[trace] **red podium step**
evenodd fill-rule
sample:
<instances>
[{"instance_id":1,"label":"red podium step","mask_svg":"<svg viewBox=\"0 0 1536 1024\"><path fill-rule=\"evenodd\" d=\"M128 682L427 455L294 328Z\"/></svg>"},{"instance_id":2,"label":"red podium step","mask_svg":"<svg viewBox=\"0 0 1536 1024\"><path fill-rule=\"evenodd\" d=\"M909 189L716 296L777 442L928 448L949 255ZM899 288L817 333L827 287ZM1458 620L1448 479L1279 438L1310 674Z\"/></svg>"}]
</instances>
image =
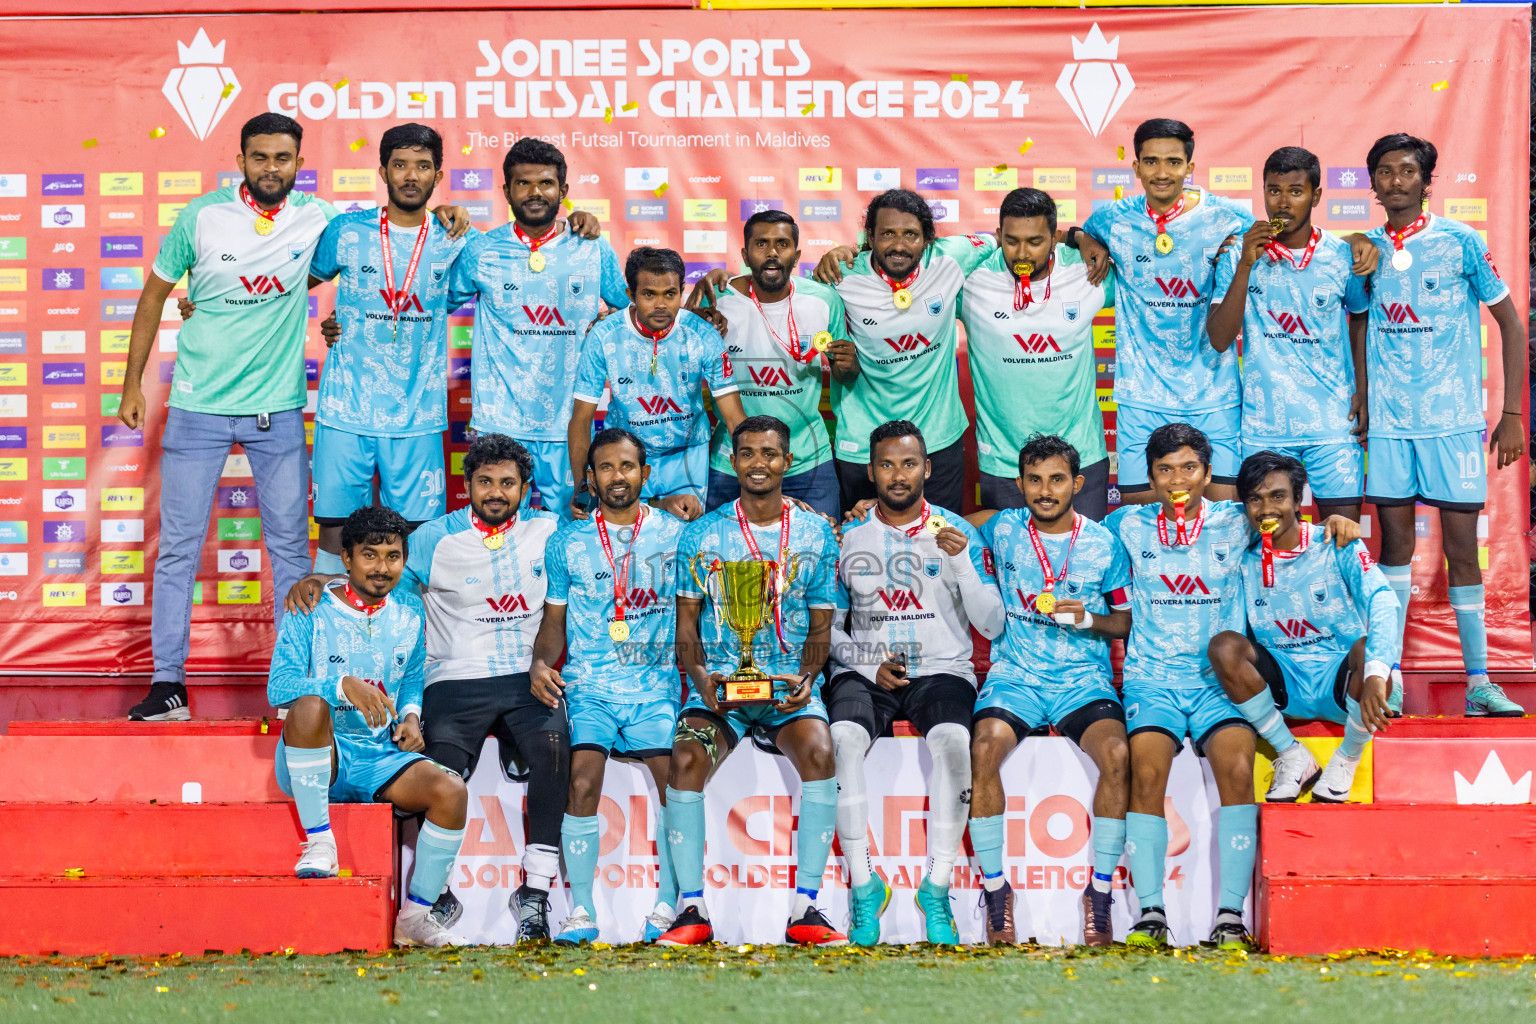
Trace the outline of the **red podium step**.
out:
<instances>
[{"instance_id":1,"label":"red podium step","mask_svg":"<svg viewBox=\"0 0 1536 1024\"><path fill-rule=\"evenodd\" d=\"M274 730L267 735L206 735L165 733L82 735L0 735L0 799L11 801L56 802L99 800L118 802L182 802L185 782L198 782L204 803L278 802L286 800L276 783L273 764L278 735Z\"/></svg>"},{"instance_id":2,"label":"red podium step","mask_svg":"<svg viewBox=\"0 0 1536 1024\"><path fill-rule=\"evenodd\" d=\"M1529 735L1525 720L1509 720L1511 726L1502 728L1497 720L1483 720L1481 734L1411 735L1390 730L1374 739L1374 781L1376 802L1395 804L1530 804L1536 769L1536 735Z\"/></svg>"}]
</instances>

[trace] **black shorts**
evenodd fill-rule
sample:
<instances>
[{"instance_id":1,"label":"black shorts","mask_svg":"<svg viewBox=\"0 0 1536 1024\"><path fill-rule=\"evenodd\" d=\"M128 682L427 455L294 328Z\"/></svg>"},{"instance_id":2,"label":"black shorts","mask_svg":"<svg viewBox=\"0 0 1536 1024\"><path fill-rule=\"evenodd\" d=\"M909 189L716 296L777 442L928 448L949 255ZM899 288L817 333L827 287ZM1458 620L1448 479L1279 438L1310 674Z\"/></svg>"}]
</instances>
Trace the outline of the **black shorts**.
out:
<instances>
[{"instance_id":1,"label":"black shorts","mask_svg":"<svg viewBox=\"0 0 1536 1024\"><path fill-rule=\"evenodd\" d=\"M1124 706L1118 701L1101 698L1094 700L1071 711L1056 724L1055 728L1058 733L1080 746L1082 737L1089 727L1100 720L1113 720L1125 724ZM987 707L976 713L975 720L995 718L1004 722L1012 728L1017 742L1022 742L1028 735L1049 735L1049 722L1035 728L1008 709L997 707Z\"/></svg>"},{"instance_id":2,"label":"black shorts","mask_svg":"<svg viewBox=\"0 0 1536 1024\"><path fill-rule=\"evenodd\" d=\"M739 744L743 738L727 718L703 707L694 706L684 709L679 718L679 735L683 730L683 722L690 718L703 719L713 724L726 744L726 751L716 759L716 764L725 759ZM822 720L819 714L813 711L805 711L771 725L758 724L751 727L748 735L756 747L769 755L784 756L776 741L783 727L803 719Z\"/></svg>"},{"instance_id":3,"label":"black shorts","mask_svg":"<svg viewBox=\"0 0 1536 1024\"><path fill-rule=\"evenodd\" d=\"M914 678L907 686L890 691L879 688L857 672L842 672L823 687L822 696L830 722L850 721L861 725L871 738L889 735L893 722L900 719L908 720L925 737L933 727L943 723L953 723L963 726L969 734L977 690L973 684L958 676L938 674Z\"/></svg>"},{"instance_id":4,"label":"black shorts","mask_svg":"<svg viewBox=\"0 0 1536 1024\"><path fill-rule=\"evenodd\" d=\"M1289 699L1282 670L1272 653L1250 635L1249 639L1256 653L1255 666L1268 688L1278 711L1284 713ZM1346 709L1346 696L1351 673L1350 658L1346 657L1340 663L1335 676L1332 689L1334 702L1342 712Z\"/></svg>"},{"instance_id":5,"label":"black shorts","mask_svg":"<svg viewBox=\"0 0 1536 1024\"><path fill-rule=\"evenodd\" d=\"M565 701L554 709L533 697L527 672L486 678L442 680L425 688L422 721L427 756L467 779L473 774L487 736L497 738L501 764L508 777L520 782L526 780L525 758L520 755L519 746L534 735L555 732L570 737Z\"/></svg>"}]
</instances>

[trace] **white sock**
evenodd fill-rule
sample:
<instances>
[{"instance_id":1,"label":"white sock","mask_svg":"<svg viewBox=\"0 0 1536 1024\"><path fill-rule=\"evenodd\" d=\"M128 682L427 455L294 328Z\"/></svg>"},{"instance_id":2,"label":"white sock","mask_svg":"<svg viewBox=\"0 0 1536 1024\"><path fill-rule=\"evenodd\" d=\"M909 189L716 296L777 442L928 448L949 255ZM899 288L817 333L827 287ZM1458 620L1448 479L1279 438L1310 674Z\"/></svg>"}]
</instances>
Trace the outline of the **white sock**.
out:
<instances>
[{"instance_id":1,"label":"white sock","mask_svg":"<svg viewBox=\"0 0 1536 1024\"><path fill-rule=\"evenodd\" d=\"M691 907L697 910L700 916L706 921L710 920L708 911L703 896L696 896L694 897L684 897L680 899L678 911L679 916L685 910Z\"/></svg>"},{"instance_id":2,"label":"white sock","mask_svg":"<svg viewBox=\"0 0 1536 1024\"><path fill-rule=\"evenodd\" d=\"M971 787L970 736L967 730L957 723L948 722L937 725L928 732L926 742L933 761L929 782L930 795L929 846L931 859L928 876L931 883L946 888L950 886L956 861L969 815L969 796Z\"/></svg>"},{"instance_id":3,"label":"white sock","mask_svg":"<svg viewBox=\"0 0 1536 1024\"><path fill-rule=\"evenodd\" d=\"M805 893L796 891L789 920L794 921L800 919L810 907L812 904L811 898Z\"/></svg>"},{"instance_id":4,"label":"white sock","mask_svg":"<svg viewBox=\"0 0 1536 1024\"><path fill-rule=\"evenodd\" d=\"M994 878L983 875L983 885L986 890L991 891L999 891L1006 883L1006 879L1002 873Z\"/></svg>"},{"instance_id":5,"label":"white sock","mask_svg":"<svg viewBox=\"0 0 1536 1024\"><path fill-rule=\"evenodd\" d=\"M547 891L552 887L559 870L559 852L557 848L541 844L529 844L525 849L523 860L524 883L532 888Z\"/></svg>"},{"instance_id":6,"label":"white sock","mask_svg":"<svg viewBox=\"0 0 1536 1024\"><path fill-rule=\"evenodd\" d=\"M865 757L871 743L871 737L860 724L849 721L840 721L831 725L838 789L838 801L836 815L836 831L849 871L851 885L856 886L868 883L872 876L868 837L868 802Z\"/></svg>"}]
</instances>

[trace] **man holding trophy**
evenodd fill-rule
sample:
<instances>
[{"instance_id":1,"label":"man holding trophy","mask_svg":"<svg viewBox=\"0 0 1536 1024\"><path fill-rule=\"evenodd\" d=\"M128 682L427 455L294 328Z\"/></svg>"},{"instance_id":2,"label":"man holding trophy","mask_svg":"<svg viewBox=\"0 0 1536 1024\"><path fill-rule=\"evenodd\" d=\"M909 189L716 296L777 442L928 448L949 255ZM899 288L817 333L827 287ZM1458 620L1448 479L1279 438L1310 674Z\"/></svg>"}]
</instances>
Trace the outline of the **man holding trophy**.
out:
<instances>
[{"instance_id":1,"label":"man holding trophy","mask_svg":"<svg viewBox=\"0 0 1536 1024\"><path fill-rule=\"evenodd\" d=\"M707 944L714 937L703 895L705 831L703 786L742 738L749 736L764 750L786 756L802 778L794 903L785 934L788 943L836 947L848 943L815 906L834 836L837 801L833 749L824 707L813 684L827 660L834 605L838 541L828 521L791 503L782 495L782 481L792 462L789 426L769 415L745 418L732 432L732 467L740 483L741 497L706 514L683 531L677 550L677 656L691 689L674 740L667 796L667 834L680 893L679 916L658 942L676 946Z\"/></svg>"}]
</instances>

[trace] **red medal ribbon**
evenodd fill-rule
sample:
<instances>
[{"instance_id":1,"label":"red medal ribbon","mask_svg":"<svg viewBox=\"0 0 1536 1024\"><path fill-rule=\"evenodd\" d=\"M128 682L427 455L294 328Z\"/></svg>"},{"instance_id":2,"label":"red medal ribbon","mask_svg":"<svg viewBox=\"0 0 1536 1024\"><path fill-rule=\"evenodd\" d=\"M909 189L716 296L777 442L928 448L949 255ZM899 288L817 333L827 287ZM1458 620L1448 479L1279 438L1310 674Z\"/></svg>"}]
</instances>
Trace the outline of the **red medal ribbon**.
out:
<instances>
[{"instance_id":1,"label":"red medal ribbon","mask_svg":"<svg viewBox=\"0 0 1536 1024\"><path fill-rule=\"evenodd\" d=\"M542 245L547 243L559 233L560 227L558 220L552 224L548 232L536 239L530 238L514 220L513 227L517 238L529 247L530 253L537 252Z\"/></svg>"},{"instance_id":2,"label":"red medal ribbon","mask_svg":"<svg viewBox=\"0 0 1536 1024\"><path fill-rule=\"evenodd\" d=\"M1275 584L1274 553L1273 541L1273 531L1261 533L1261 555L1262 585L1266 588L1273 588Z\"/></svg>"},{"instance_id":3,"label":"red medal ribbon","mask_svg":"<svg viewBox=\"0 0 1536 1024\"><path fill-rule=\"evenodd\" d=\"M239 194L244 202L259 218L275 222L275 217L286 207L287 197L274 209L268 210L261 207L250 194L245 184L241 184Z\"/></svg>"},{"instance_id":4,"label":"red medal ribbon","mask_svg":"<svg viewBox=\"0 0 1536 1024\"><path fill-rule=\"evenodd\" d=\"M808 363L816 354L814 347L802 352L793 309L793 300L794 288L791 282L790 293L786 300L790 303L787 326L790 342L786 345L774 329L760 301L755 293L755 285L749 281L748 293L774 341L797 363Z\"/></svg>"},{"instance_id":5,"label":"red medal ribbon","mask_svg":"<svg viewBox=\"0 0 1536 1024\"><path fill-rule=\"evenodd\" d=\"M922 531L930 517L930 506L925 498L922 505L920 517L912 527L904 527L890 522L883 514L877 504L875 508L875 512L878 518L888 526L904 533L909 538L915 537Z\"/></svg>"},{"instance_id":6,"label":"red medal ribbon","mask_svg":"<svg viewBox=\"0 0 1536 1024\"><path fill-rule=\"evenodd\" d=\"M1206 509L1204 500L1202 497L1200 511L1190 529L1187 540L1185 522L1183 517L1184 503L1175 503L1175 514L1178 521L1177 526L1175 545L1192 545L1197 539L1203 527L1204 514ZM1170 546L1166 518L1163 511L1159 509L1157 523L1160 541L1165 546Z\"/></svg>"},{"instance_id":7,"label":"red medal ribbon","mask_svg":"<svg viewBox=\"0 0 1536 1024\"><path fill-rule=\"evenodd\" d=\"M394 285L394 268L387 206L380 209L380 227L383 274L389 305L394 315L394 330L397 331L400 312L409 301L411 290L430 229L430 219L425 219L418 231L400 291L396 292Z\"/></svg>"},{"instance_id":8,"label":"red medal ribbon","mask_svg":"<svg viewBox=\"0 0 1536 1024\"><path fill-rule=\"evenodd\" d=\"M349 581L344 586L342 590L342 597L349 605L370 617L385 606L388 600L387 595L374 604L368 604L355 592Z\"/></svg>"},{"instance_id":9,"label":"red medal ribbon","mask_svg":"<svg viewBox=\"0 0 1536 1024\"><path fill-rule=\"evenodd\" d=\"M1166 214L1160 214L1153 210L1150 204L1150 198L1146 202L1146 212L1153 221L1159 234L1167 234L1167 224L1183 212L1185 194L1181 193L1179 198Z\"/></svg>"},{"instance_id":10,"label":"red medal ribbon","mask_svg":"<svg viewBox=\"0 0 1536 1024\"><path fill-rule=\"evenodd\" d=\"M1028 532L1031 543L1044 575L1043 593L1052 593L1057 584L1067 575L1071 552L1083 527L1085 516L1080 513L1074 513L1074 522L1060 574L1054 574L1048 556L1033 518L1029 521Z\"/></svg>"},{"instance_id":11,"label":"red medal ribbon","mask_svg":"<svg viewBox=\"0 0 1536 1024\"><path fill-rule=\"evenodd\" d=\"M1385 235L1391 240L1395 251L1403 249L1403 243L1406 239L1422 230L1427 226L1430 217L1429 212L1424 212L1416 220L1400 231L1394 229L1388 224L1384 226Z\"/></svg>"},{"instance_id":12,"label":"red medal ribbon","mask_svg":"<svg viewBox=\"0 0 1536 1024\"><path fill-rule=\"evenodd\" d=\"M1279 263L1282 259L1291 263L1295 270L1300 271L1305 269L1313 257L1322 233L1320 228L1314 226L1307 246L1298 262L1294 252L1288 248L1280 245L1273 239L1265 243L1265 250L1273 263Z\"/></svg>"},{"instance_id":13,"label":"red medal ribbon","mask_svg":"<svg viewBox=\"0 0 1536 1024\"><path fill-rule=\"evenodd\" d=\"M893 294L901 289L910 287L915 281L921 270L920 266L916 269L906 278L899 282L895 281L876 264L872 257L871 266L879 277L888 284Z\"/></svg>"},{"instance_id":14,"label":"red medal ribbon","mask_svg":"<svg viewBox=\"0 0 1536 1024\"><path fill-rule=\"evenodd\" d=\"M469 517L470 522L475 529L485 538L503 534L510 530L516 522L517 517L516 513L505 522L497 526L492 526L485 523L471 510Z\"/></svg>"},{"instance_id":15,"label":"red medal ribbon","mask_svg":"<svg viewBox=\"0 0 1536 1024\"><path fill-rule=\"evenodd\" d=\"M777 561L768 560L774 583L774 621L775 631L781 651L787 653L789 649L783 638L782 609L782 575L786 558L790 523L791 502L782 498L782 508ZM751 530L751 526L744 513L739 497L734 504L734 511L742 534L749 551L755 561L764 561L761 550Z\"/></svg>"},{"instance_id":16,"label":"red medal ribbon","mask_svg":"<svg viewBox=\"0 0 1536 1024\"><path fill-rule=\"evenodd\" d=\"M1014 311L1021 311L1027 308L1033 302L1031 281L1029 276L1016 276L1014 299ZM1042 303L1048 303L1051 295L1051 279L1054 269L1054 251L1049 259L1046 280L1046 288Z\"/></svg>"},{"instance_id":17,"label":"red medal ribbon","mask_svg":"<svg viewBox=\"0 0 1536 1024\"><path fill-rule=\"evenodd\" d=\"M621 622L625 620L625 607L628 591L627 585L634 544L637 540L645 517L643 504L641 503L621 570L615 561L606 523L600 508L594 511L593 516L604 553L614 574L614 592L615 620Z\"/></svg>"}]
</instances>

